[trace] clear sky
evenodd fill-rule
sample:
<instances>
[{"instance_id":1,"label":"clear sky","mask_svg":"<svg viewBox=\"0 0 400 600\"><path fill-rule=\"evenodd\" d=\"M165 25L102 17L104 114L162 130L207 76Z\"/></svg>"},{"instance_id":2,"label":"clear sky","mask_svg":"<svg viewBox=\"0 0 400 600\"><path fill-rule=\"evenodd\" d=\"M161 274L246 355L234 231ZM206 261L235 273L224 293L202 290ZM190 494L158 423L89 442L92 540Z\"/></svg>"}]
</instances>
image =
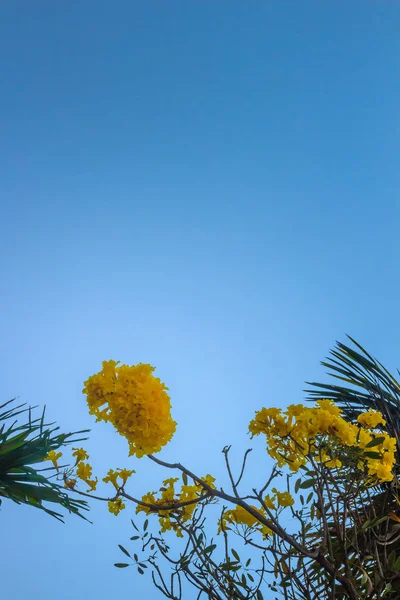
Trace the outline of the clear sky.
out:
<instances>
[{"instance_id":1,"label":"clear sky","mask_svg":"<svg viewBox=\"0 0 400 600\"><path fill-rule=\"evenodd\" d=\"M170 389L178 432L159 457L183 462L200 474L223 474L221 447L232 442L237 455L248 446L247 425L257 408L302 401L305 380L326 378L319 364L335 341L350 333L392 369L400 365L399 280L399 205L400 5L394 1L182 0L50 1L3 0L0 5L0 250L1 254L0 311L2 382L2 400L17 396L31 404L47 405L49 419L56 420L64 431L93 427L88 447L98 474L112 467L133 465L139 471L130 488L137 496L155 487L167 474L150 464L126 459L125 445L108 426L96 424L87 412L81 391L84 380L110 358L128 363L151 362ZM0 514L2 538L2 592L14 599L69 600L160 597L149 581L130 570L116 570L112 564L123 557L116 546L131 537L130 509L116 518L102 505L92 507L93 526L70 516L64 526L35 510L3 503ZM262 452L250 471L256 475L267 468Z\"/></svg>"}]
</instances>

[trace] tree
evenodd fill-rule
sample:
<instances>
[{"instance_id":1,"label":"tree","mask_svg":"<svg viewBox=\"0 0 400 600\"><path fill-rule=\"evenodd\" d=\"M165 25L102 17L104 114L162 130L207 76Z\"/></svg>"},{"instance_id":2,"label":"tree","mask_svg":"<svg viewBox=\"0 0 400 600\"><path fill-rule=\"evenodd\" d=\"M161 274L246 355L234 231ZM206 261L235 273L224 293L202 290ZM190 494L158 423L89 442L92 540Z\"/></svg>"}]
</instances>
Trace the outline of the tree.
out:
<instances>
[{"instance_id":1,"label":"tree","mask_svg":"<svg viewBox=\"0 0 400 600\"><path fill-rule=\"evenodd\" d=\"M44 511L62 522L64 516L49 506L54 505L77 515L83 517L82 511L88 509L86 501L70 498L62 480L58 481L53 479L57 476L58 469L57 460L62 454L56 451L70 444L79 442L87 438L76 438L75 436L86 432L82 431L76 433L56 434L58 427L51 429L52 425L44 422L45 413L44 409L40 418L32 418L32 408L26 408L25 404L15 405L15 398L0 406L0 483L0 505L3 497L19 504L26 504ZM27 416L27 422L19 425L16 418L22 415ZM47 461L51 461L54 466L48 467ZM39 470L38 465L44 466ZM52 475L47 475L50 470Z\"/></svg>"},{"instance_id":2,"label":"tree","mask_svg":"<svg viewBox=\"0 0 400 600\"><path fill-rule=\"evenodd\" d=\"M185 584L197 590L197 598L240 600L262 599L265 595L292 600L339 599L361 600L396 599L400 594L399 496L397 484L400 416L396 413L400 402L400 386L392 375L352 339L356 349L339 343L324 364L341 383L332 385L312 383L308 392L315 405L291 405L284 411L274 408L261 408L249 424L251 435L265 435L267 451L275 463L262 488L242 491L241 485L251 449L246 452L236 474L229 457L230 446L222 449L230 485L229 492L220 487L211 475L199 476L180 463L168 463L154 456L171 439L176 425L170 414L170 402L166 386L156 378L150 365L120 366L114 361L103 362L103 369L84 383L89 409L98 419L109 421L128 441L131 455L143 456L180 476L165 479L157 492L148 492L139 500L126 491L126 483L134 470L110 470L103 481L114 486L112 497L96 497L108 502L110 511L117 515L129 501L135 503L137 513L144 512L146 517L142 527L132 522L135 531L131 539L140 545L140 557L119 546L131 562L115 563L120 569L134 564L140 574L150 571L155 586L170 600L185 598ZM92 480L86 452L80 449L75 474L94 491L98 480ZM174 551L169 540L170 532L180 538L181 546ZM71 479L71 471L65 471L66 485Z\"/></svg>"}]
</instances>

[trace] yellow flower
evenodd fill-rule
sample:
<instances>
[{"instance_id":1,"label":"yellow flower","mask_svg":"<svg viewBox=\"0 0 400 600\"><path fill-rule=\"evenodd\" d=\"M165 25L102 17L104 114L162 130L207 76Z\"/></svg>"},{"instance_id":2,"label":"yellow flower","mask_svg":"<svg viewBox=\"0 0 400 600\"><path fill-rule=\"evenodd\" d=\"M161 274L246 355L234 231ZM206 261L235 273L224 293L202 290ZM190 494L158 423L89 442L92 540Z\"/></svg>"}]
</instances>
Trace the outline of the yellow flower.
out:
<instances>
[{"instance_id":1,"label":"yellow flower","mask_svg":"<svg viewBox=\"0 0 400 600\"><path fill-rule=\"evenodd\" d=\"M111 482L117 490L125 484L127 480L135 471L126 469L117 469L115 472L112 468L108 472L107 476L102 479L106 483ZM121 486L117 480L119 477L122 481Z\"/></svg>"},{"instance_id":2,"label":"yellow flower","mask_svg":"<svg viewBox=\"0 0 400 600\"><path fill-rule=\"evenodd\" d=\"M88 492L95 491L97 486L98 480L97 476L96 479L92 480L90 479L86 479L85 482L89 487L90 488L86 491Z\"/></svg>"},{"instance_id":3,"label":"yellow flower","mask_svg":"<svg viewBox=\"0 0 400 600\"><path fill-rule=\"evenodd\" d=\"M363 428L359 428L358 435L357 433L358 441L358 445L360 448L364 448L372 441L373 437L372 435L367 429Z\"/></svg>"},{"instance_id":4,"label":"yellow flower","mask_svg":"<svg viewBox=\"0 0 400 600\"><path fill-rule=\"evenodd\" d=\"M367 412L363 413L358 416L357 420L360 424L372 429L377 427L379 425L385 425L386 422L381 413L370 408Z\"/></svg>"},{"instance_id":5,"label":"yellow flower","mask_svg":"<svg viewBox=\"0 0 400 600\"><path fill-rule=\"evenodd\" d=\"M125 504L123 503L121 498L118 498L114 501L110 501L108 502L108 506L109 512L113 513L116 517L118 515L120 511L126 508Z\"/></svg>"},{"instance_id":6,"label":"yellow flower","mask_svg":"<svg viewBox=\"0 0 400 600\"><path fill-rule=\"evenodd\" d=\"M84 449L80 448L71 448L75 451L71 453L75 458L76 456L76 461L75 465L84 460L88 460L90 458L89 457L87 453Z\"/></svg>"},{"instance_id":7,"label":"yellow flower","mask_svg":"<svg viewBox=\"0 0 400 600\"><path fill-rule=\"evenodd\" d=\"M334 416L338 417L341 415L342 411L339 407L336 406L332 400L321 399L316 402L316 404L319 408L328 412Z\"/></svg>"},{"instance_id":8,"label":"yellow flower","mask_svg":"<svg viewBox=\"0 0 400 600\"><path fill-rule=\"evenodd\" d=\"M262 534L264 538L272 534L272 532L269 527L260 522L260 520L255 517L244 508L240 506L235 506L237 508L226 511L223 516L222 521L220 519L218 533L219 534L227 524L242 525L252 528L253 527L258 530ZM261 518L266 518L263 509L258 509L252 505L251 507L258 512Z\"/></svg>"},{"instance_id":9,"label":"yellow flower","mask_svg":"<svg viewBox=\"0 0 400 600\"><path fill-rule=\"evenodd\" d=\"M57 463L58 459L62 456L62 452L58 452L58 453L53 450L50 450L47 455L44 459L44 461L47 461L48 460L52 462L54 467L58 470L59 468Z\"/></svg>"},{"instance_id":10,"label":"yellow flower","mask_svg":"<svg viewBox=\"0 0 400 600\"><path fill-rule=\"evenodd\" d=\"M179 481L179 478L170 478L168 479L163 481L163 486L168 486L160 488L161 493L161 500L162 498L164 504L168 504L172 502L174 499L175 495L175 491L174 486L177 481Z\"/></svg>"},{"instance_id":11,"label":"yellow flower","mask_svg":"<svg viewBox=\"0 0 400 600\"><path fill-rule=\"evenodd\" d=\"M249 527L251 527L259 523L259 520L242 507L238 506L234 509L232 509L225 512L224 517L227 523L243 524ZM258 509L255 506L250 507L256 510Z\"/></svg>"},{"instance_id":12,"label":"yellow flower","mask_svg":"<svg viewBox=\"0 0 400 600\"><path fill-rule=\"evenodd\" d=\"M334 469L341 468L343 463L342 462L338 457L333 457L335 458L330 459L325 462L325 466L331 469Z\"/></svg>"},{"instance_id":13,"label":"yellow flower","mask_svg":"<svg viewBox=\"0 0 400 600\"><path fill-rule=\"evenodd\" d=\"M176 429L176 425L171 416L171 406L166 385L153 375L155 368L148 364L128 365L117 366L118 362L111 360L104 361L102 370L87 379L83 391L86 395L90 413L96 416L97 420L110 421L121 436L127 439L130 450L130 455L134 454L138 457L157 452L170 441Z\"/></svg>"},{"instance_id":14,"label":"yellow flower","mask_svg":"<svg viewBox=\"0 0 400 600\"><path fill-rule=\"evenodd\" d=\"M128 479L131 475L135 473L135 470L130 470L123 468L125 469L120 469L119 474L119 475L122 480L123 484L125 484Z\"/></svg>"},{"instance_id":15,"label":"yellow flower","mask_svg":"<svg viewBox=\"0 0 400 600\"><path fill-rule=\"evenodd\" d=\"M264 498L264 503L268 509L273 510L275 509L275 503L274 499L271 498L269 494Z\"/></svg>"},{"instance_id":16,"label":"yellow flower","mask_svg":"<svg viewBox=\"0 0 400 600\"><path fill-rule=\"evenodd\" d=\"M288 507L293 505L294 504L294 500L290 493L286 491L287 492L280 492L275 488L271 489L276 495L277 500L279 508L280 507Z\"/></svg>"},{"instance_id":17,"label":"yellow flower","mask_svg":"<svg viewBox=\"0 0 400 600\"><path fill-rule=\"evenodd\" d=\"M80 462L77 466L77 472L76 470L77 475L81 480L86 481L91 478L92 471L92 467L87 463Z\"/></svg>"},{"instance_id":18,"label":"yellow flower","mask_svg":"<svg viewBox=\"0 0 400 600\"><path fill-rule=\"evenodd\" d=\"M214 477L209 474L208 473L205 477L201 478L208 486L214 489L215 489L215 484L213 483L217 480ZM199 485L198 483L197 485Z\"/></svg>"},{"instance_id":19,"label":"yellow flower","mask_svg":"<svg viewBox=\"0 0 400 600\"><path fill-rule=\"evenodd\" d=\"M348 422L341 418L336 422L335 436L340 442L346 446L353 446L357 444L357 437L359 430L357 425Z\"/></svg>"},{"instance_id":20,"label":"yellow flower","mask_svg":"<svg viewBox=\"0 0 400 600\"><path fill-rule=\"evenodd\" d=\"M157 500L155 496L155 492L149 492L142 497L142 502L153 505L157 505ZM142 511L146 514L148 514L152 512L153 511L149 508L138 504L136 507L136 514L137 514Z\"/></svg>"},{"instance_id":21,"label":"yellow flower","mask_svg":"<svg viewBox=\"0 0 400 600\"><path fill-rule=\"evenodd\" d=\"M120 487L117 481L118 475L119 475L117 471L115 471L112 469L111 468L108 472L107 476L103 478L103 482L108 483L112 483L117 490Z\"/></svg>"}]
</instances>

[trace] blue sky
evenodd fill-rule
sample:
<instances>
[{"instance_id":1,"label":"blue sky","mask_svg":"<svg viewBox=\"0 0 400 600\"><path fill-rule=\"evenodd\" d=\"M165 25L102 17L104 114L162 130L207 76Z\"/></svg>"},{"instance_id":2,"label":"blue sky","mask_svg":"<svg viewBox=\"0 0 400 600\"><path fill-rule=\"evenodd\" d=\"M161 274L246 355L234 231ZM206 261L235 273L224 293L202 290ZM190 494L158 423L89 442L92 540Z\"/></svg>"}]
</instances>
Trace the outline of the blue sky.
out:
<instances>
[{"instance_id":1,"label":"blue sky","mask_svg":"<svg viewBox=\"0 0 400 600\"><path fill-rule=\"evenodd\" d=\"M350 333L392 369L399 366L399 169L399 4L387 1L181 1L54 2L21 0L1 3L0 10L1 254L0 315L3 401L17 395L29 404L47 405L48 414L64 431L93 427L88 446L99 474L111 467L131 465L124 444L108 426L96 424L88 414L81 392L83 381L110 357L127 363L150 362L170 388L178 433L160 457L183 461L199 474L210 472L223 477L222 446L232 442L237 456L248 446L247 425L257 408L302 401L305 380L325 379L320 363L336 340ZM17 600L29 597L51 600L107 598L128 593L136 597L159 598L150 581L130 570L118 571L111 565L122 558L116 544L129 540L131 509L116 518L102 505L92 505L93 526L69 517L65 527L33 510L4 503L1 510L3 553L3 590ZM138 462L134 494L147 492L167 475L150 464ZM255 476L269 467L262 452L249 468Z\"/></svg>"}]
</instances>

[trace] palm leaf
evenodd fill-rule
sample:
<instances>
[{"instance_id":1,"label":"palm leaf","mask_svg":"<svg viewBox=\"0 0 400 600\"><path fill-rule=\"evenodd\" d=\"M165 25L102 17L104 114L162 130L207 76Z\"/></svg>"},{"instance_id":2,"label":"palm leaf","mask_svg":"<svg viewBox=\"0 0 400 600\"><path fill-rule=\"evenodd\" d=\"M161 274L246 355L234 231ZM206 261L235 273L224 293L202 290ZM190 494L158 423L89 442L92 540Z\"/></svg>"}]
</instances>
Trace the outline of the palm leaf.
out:
<instances>
[{"instance_id":1,"label":"palm leaf","mask_svg":"<svg viewBox=\"0 0 400 600\"><path fill-rule=\"evenodd\" d=\"M25 504L39 508L59 520L63 521L63 514L49 508L46 503L58 504L62 508L83 518L82 510L88 510L88 504L81 500L71 499L63 485L54 480L55 468L35 468L31 465L48 465L45 459L50 450L57 450L64 446L86 439L79 436L88 430L71 433L57 433L58 427L52 428L53 423L44 423L45 410L39 418L32 418L32 410L24 405L12 406L13 399L0 406L0 410L5 409L0 415L0 497L7 498L19 504ZM17 425L16 417L28 412L28 422ZM53 473L50 477L46 477L40 473L51 470Z\"/></svg>"},{"instance_id":2,"label":"palm leaf","mask_svg":"<svg viewBox=\"0 0 400 600\"><path fill-rule=\"evenodd\" d=\"M311 382L306 383L313 388L304 390L308 395L308 399L314 401L321 399L331 399L342 408L345 417L354 422L359 414L370 408L382 413L387 423L385 428L391 436L396 437L400 451L400 384L396 379L378 360L373 357L357 342L349 336L348 337L355 347L355 349L340 342L336 342L336 347L330 351L330 355L321 364L328 369L328 374L340 382L340 384L334 384Z\"/></svg>"}]
</instances>

